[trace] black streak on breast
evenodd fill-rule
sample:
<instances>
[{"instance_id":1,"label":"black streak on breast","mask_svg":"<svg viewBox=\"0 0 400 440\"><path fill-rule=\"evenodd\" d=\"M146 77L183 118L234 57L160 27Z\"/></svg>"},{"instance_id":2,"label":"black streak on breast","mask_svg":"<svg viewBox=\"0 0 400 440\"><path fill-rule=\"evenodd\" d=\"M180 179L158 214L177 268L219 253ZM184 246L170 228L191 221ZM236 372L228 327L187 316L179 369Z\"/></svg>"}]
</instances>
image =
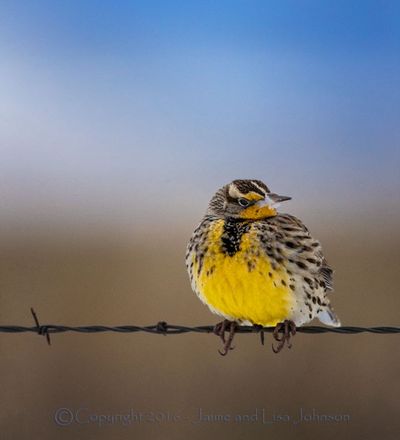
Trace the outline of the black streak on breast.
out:
<instances>
[{"instance_id":1,"label":"black streak on breast","mask_svg":"<svg viewBox=\"0 0 400 440\"><path fill-rule=\"evenodd\" d=\"M224 225L223 232L221 237L222 245L222 251L230 256L232 256L240 250L241 239L243 235L250 229L250 225L242 221L231 219L226 219Z\"/></svg>"}]
</instances>

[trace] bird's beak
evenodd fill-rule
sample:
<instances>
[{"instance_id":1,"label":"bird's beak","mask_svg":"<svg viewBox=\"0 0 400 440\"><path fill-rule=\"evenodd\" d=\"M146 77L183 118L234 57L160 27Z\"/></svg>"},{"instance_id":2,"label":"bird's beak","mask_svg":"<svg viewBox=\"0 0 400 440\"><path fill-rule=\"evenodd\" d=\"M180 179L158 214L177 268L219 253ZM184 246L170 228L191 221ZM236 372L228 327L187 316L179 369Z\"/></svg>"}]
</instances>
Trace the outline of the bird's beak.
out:
<instances>
[{"instance_id":1,"label":"bird's beak","mask_svg":"<svg viewBox=\"0 0 400 440\"><path fill-rule=\"evenodd\" d=\"M275 203L279 203L285 201L291 200L291 197L287 196L284 196L273 193L268 193L268 197Z\"/></svg>"}]
</instances>

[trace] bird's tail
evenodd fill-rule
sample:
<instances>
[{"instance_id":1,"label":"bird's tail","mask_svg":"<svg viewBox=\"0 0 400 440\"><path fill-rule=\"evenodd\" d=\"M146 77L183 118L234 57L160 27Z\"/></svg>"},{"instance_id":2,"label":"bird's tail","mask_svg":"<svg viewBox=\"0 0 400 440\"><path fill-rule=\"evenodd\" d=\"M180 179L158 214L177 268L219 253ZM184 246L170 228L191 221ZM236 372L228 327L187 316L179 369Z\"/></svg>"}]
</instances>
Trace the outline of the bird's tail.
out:
<instances>
[{"instance_id":1,"label":"bird's tail","mask_svg":"<svg viewBox=\"0 0 400 440\"><path fill-rule=\"evenodd\" d=\"M318 319L324 324L330 326L336 327L340 327L341 323L338 317L331 306L329 304L325 309L318 314Z\"/></svg>"}]
</instances>

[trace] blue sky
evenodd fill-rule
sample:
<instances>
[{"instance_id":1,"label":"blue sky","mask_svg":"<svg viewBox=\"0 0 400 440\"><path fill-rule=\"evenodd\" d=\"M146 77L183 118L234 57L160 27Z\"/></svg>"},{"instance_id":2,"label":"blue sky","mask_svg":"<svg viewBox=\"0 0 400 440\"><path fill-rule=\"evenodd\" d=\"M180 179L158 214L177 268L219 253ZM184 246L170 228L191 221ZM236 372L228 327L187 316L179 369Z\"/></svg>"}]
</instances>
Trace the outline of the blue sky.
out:
<instances>
[{"instance_id":1,"label":"blue sky","mask_svg":"<svg viewBox=\"0 0 400 440\"><path fill-rule=\"evenodd\" d=\"M86 209L85 216L104 211L112 216L140 203L143 207L141 222L152 214L154 196L167 200L175 193L177 209L199 209L218 186L238 177L263 178L275 191L294 195L298 199L325 201L339 191L346 203L368 204L372 196L391 204L399 201L400 36L399 2L381 1L78 1L1 1L0 8L0 50L2 57L0 68L0 147L2 151L1 178L3 212L16 217L27 210L40 218L44 211L55 218L67 217L73 208ZM168 205L160 201L158 209L168 209Z\"/></svg>"},{"instance_id":2,"label":"blue sky","mask_svg":"<svg viewBox=\"0 0 400 440\"><path fill-rule=\"evenodd\" d=\"M67 1L5 1L1 3L3 27L20 42L57 52L61 49L92 53L105 50L114 51L132 49L166 48L174 46L209 45L221 44L246 47L250 44L262 49L269 45L287 46L291 49L318 50L337 47L341 53L345 50L369 50L373 47L390 51L399 46L398 14L400 5L395 1L296 1L237 0L173 1L125 1L113 2L101 0Z\"/></svg>"}]
</instances>

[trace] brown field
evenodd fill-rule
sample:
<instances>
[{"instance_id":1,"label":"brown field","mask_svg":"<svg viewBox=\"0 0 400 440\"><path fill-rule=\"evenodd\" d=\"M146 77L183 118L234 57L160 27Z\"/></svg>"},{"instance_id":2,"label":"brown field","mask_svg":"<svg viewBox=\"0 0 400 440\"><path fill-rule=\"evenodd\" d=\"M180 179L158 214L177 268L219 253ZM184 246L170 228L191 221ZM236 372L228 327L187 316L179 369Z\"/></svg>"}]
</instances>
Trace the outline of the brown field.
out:
<instances>
[{"instance_id":1,"label":"brown field","mask_svg":"<svg viewBox=\"0 0 400 440\"><path fill-rule=\"evenodd\" d=\"M297 335L292 349L276 355L271 352L269 334L265 347L261 346L257 335L238 335L235 349L225 359L218 354L219 340L212 335L191 334L165 337L140 333L83 335L67 333L53 336L51 348L36 334L0 335L1 353L1 411L2 439L131 438L254 438L333 438L394 439L399 431L399 335ZM29 307L34 306L42 323L85 325L151 324L161 320L178 324L210 324L218 321L191 292L183 262L185 243L193 225L185 224L180 235L161 230L154 236L148 232L137 236L100 233L88 239L68 233L51 236L36 234L22 240L15 236L2 237L0 255L1 304L0 321L4 324L32 325ZM322 227L314 226L315 234L322 240L328 259L336 271L333 303L344 325L399 325L400 297L398 287L400 236L391 230L385 230L382 237L368 229L346 231L333 235ZM54 415L58 408L80 410L81 422L62 427L55 423ZM127 415L132 409L134 418L141 412L144 419L124 425L118 417L105 421L100 427L99 415ZM313 419L296 424L301 408L306 414L335 415L337 420L326 421ZM211 421L196 423L200 409ZM152 412L162 421L154 422ZM177 420L165 420L176 415Z\"/></svg>"}]
</instances>

